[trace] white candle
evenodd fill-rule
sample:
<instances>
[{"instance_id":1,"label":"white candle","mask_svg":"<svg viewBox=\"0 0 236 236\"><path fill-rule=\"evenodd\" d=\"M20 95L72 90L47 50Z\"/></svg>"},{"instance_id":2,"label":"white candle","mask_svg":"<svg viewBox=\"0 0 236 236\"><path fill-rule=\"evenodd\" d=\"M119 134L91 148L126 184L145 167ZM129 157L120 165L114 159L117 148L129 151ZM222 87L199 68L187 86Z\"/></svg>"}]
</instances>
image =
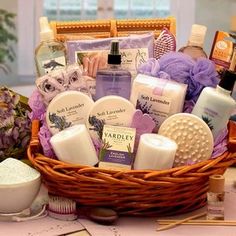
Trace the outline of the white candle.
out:
<instances>
[{"instance_id":1,"label":"white candle","mask_svg":"<svg viewBox=\"0 0 236 236\"><path fill-rule=\"evenodd\" d=\"M93 144L85 125L83 124L78 124L80 125L75 125L64 130L58 133L51 137L50 141L52 145L54 151L59 160L70 163L75 164L93 166L98 163L98 158Z\"/></svg>"},{"instance_id":2,"label":"white candle","mask_svg":"<svg viewBox=\"0 0 236 236\"><path fill-rule=\"evenodd\" d=\"M141 135L137 152L135 159L134 165L134 169L145 169L160 170L172 168L175 156L175 155L177 148L177 144L172 140L168 138L161 135L155 134L148 133Z\"/></svg>"}]
</instances>

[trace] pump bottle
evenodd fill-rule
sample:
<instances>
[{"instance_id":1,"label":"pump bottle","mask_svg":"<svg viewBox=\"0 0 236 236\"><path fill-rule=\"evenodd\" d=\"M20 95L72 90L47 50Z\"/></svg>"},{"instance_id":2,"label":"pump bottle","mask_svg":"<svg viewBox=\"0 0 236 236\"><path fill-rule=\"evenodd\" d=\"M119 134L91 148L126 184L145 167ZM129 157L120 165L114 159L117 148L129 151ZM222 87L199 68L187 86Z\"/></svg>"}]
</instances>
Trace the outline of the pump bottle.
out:
<instances>
[{"instance_id":1,"label":"pump bottle","mask_svg":"<svg viewBox=\"0 0 236 236\"><path fill-rule=\"evenodd\" d=\"M213 137L216 138L220 131L226 127L230 117L233 111L236 107L236 102L231 96L231 92L234 86L234 83L236 79L236 73L232 71L227 70L222 74L222 78L216 88L206 87L203 89L191 113L203 119L207 123L213 134Z\"/></svg>"},{"instance_id":2,"label":"pump bottle","mask_svg":"<svg viewBox=\"0 0 236 236\"><path fill-rule=\"evenodd\" d=\"M121 55L119 52L119 41L115 40L114 39L111 43L111 47L110 52L108 55L108 68L97 71L96 78L96 91L95 100L107 95L115 95L123 97L129 100L130 96L131 86L131 73L127 70L122 68L121 65Z\"/></svg>"},{"instance_id":3,"label":"pump bottle","mask_svg":"<svg viewBox=\"0 0 236 236\"><path fill-rule=\"evenodd\" d=\"M207 27L203 25L193 24L191 30L191 32L187 45L179 49L178 51L189 55L190 56L195 60L196 60L201 57L207 58L207 55L203 48L203 46L207 29Z\"/></svg>"},{"instance_id":4,"label":"pump bottle","mask_svg":"<svg viewBox=\"0 0 236 236\"><path fill-rule=\"evenodd\" d=\"M35 62L37 74L38 77L42 76L54 70L62 68L66 65L66 50L64 44L54 39L54 35L52 30L49 25L47 17L40 17L39 21L40 23L40 41L41 41L37 48L35 50Z\"/></svg>"}]
</instances>

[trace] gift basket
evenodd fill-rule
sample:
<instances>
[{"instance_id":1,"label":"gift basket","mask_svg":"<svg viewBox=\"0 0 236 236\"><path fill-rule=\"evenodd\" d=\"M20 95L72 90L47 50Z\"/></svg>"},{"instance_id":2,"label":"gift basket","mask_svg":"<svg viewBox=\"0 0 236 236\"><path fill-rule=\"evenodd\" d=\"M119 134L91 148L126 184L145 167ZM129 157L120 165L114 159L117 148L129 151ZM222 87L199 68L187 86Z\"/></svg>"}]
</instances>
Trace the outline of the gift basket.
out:
<instances>
[{"instance_id":1,"label":"gift basket","mask_svg":"<svg viewBox=\"0 0 236 236\"><path fill-rule=\"evenodd\" d=\"M69 84L71 74L75 79L75 72L72 65L66 72L59 72L52 78L58 78L50 82L50 75L45 75L36 81L37 86L42 93L37 93L34 97L35 101L30 103L31 109L37 111L31 116L32 124L32 137L27 151L28 157L32 164L42 175L43 181L51 194L69 198L75 200L79 206L101 206L114 209L121 215L146 216L156 216L173 215L188 212L203 207L206 203L206 196L209 186L209 176L216 174L223 174L228 167L235 163L236 155L234 151L235 124L229 121L228 132L218 139L217 147L212 158L199 161L194 156L201 158L204 153L193 153L192 162L187 162L183 165L176 164L173 168L167 168L159 170L151 169L119 169L107 168L93 164L73 163L71 156L65 156L67 161L55 158L48 147L48 131L44 122L46 117L47 123L51 125L50 131L57 136L58 129L66 131L71 124L64 117L59 115L67 110L61 107L53 108L51 104L60 101L67 103L67 92L62 95L58 96L59 91L64 91L72 86L71 90L76 88ZM158 90L156 86L169 84L165 79L169 76L177 79L186 78L185 85L178 87L181 98L186 92L185 113L196 101L196 96L206 86L216 86L214 68L208 59L202 59L197 62L181 54L170 53L158 60L151 58L138 68L139 73L147 75L146 81L154 81L147 76L161 78L157 85L154 78L155 94L160 95L164 90ZM94 22L89 26L83 26L83 23L74 24L70 23L61 23L56 25L56 34L74 32L77 27L84 27L94 32L94 27L100 22ZM85 150L87 145L85 136L78 137L79 143L68 144L72 154L82 160L84 154L91 155ZM104 125L104 119L99 119L93 114L105 114L94 109L90 114L89 118L90 130L97 132L98 136L102 134L101 125ZM136 118L133 128L142 129L141 133L150 132L154 127L148 115L141 118ZM105 98L98 99L95 103L101 109L118 106L117 98L111 97L111 101ZM202 138L206 136L204 132L197 141L191 131L194 125L190 123L189 143L196 147L201 146ZM150 111L151 107L139 100L136 107L141 109L143 113ZM63 151L63 143L66 133L61 136L58 147L57 158ZM70 100L71 107L81 109L79 115L84 113L81 107L87 106L87 99L81 106L72 104L74 98ZM104 142L99 154L104 158L104 152L110 147L108 142ZM84 87L83 81L79 81L79 91L89 94L88 89ZM141 92L151 87L140 87L138 78L134 83ZM122 22L117 21L115 31L119 32ZM45 105L51 106L45 115ZM135 98L136 93L131 93L131 100ZM179 109L179 104L175 103L174 109ZM137 28L136 24L131 22L132 28ZM151 152L145 152L147 160ZM198 125L195 130L200 130L198 135L202 133ZM128 128L122 126L122 129L128 132ZM116 113L124 111L117 108ZM169 96L174 96L170 89ZM127 109L130 113L135 108ZM179 144L185 147L189 149L186 144ZM225 148L228 142L230 149ZM80 94L81 101L85 98ZM222 150L220 142L224 143ZM129 153L132 148L128 145ZM135 114L139 117L140 111ZM183 137L186 131L182 130ZM132 136L123 136L127 139ZM154 27L150 22L149 27ZM121 114L120 119L125 119ZM118 137L114 134L111 138ZM168 103L168 99L162 103ZM162 24L163 20L157 21ZM112 21L107 28L111 27ZM147 101L144 95L142 98ZM64 81L59 81L62 77Z\"/></svg>"}]
</instances>

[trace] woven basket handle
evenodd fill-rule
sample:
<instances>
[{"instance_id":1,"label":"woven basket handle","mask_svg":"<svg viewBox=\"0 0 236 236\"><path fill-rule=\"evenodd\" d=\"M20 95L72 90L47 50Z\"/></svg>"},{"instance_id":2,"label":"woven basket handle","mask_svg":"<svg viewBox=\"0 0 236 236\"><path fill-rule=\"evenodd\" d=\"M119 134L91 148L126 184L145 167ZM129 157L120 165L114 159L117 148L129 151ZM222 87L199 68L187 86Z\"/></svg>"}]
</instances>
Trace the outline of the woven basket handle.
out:
<instances>
[{"instance_id":1,"label":"woven basket handle","mask_svg":"<svg viewBox=\"0 0 236 236\"><path fill-rule=\"evenodd\" d=\"M228 131L229 129L228 136L229 134L228 143L228 150L231 152L236 152L236 123L235 121L231 121L231 119L228 124Z\"/></svg>"},{"instance_id":2,"label":"woven basket handle","mask_svg":"<svg viewBox=\"0 0 236 236\"><path fill-rule=\"evenodd\" d=\"M40 125L40 121L38 120L33 120L32 122L31 135L30 146L32 150L37 150L40 146L40 142L38 136L39 129Z\"/></svg>"}]
</instances>

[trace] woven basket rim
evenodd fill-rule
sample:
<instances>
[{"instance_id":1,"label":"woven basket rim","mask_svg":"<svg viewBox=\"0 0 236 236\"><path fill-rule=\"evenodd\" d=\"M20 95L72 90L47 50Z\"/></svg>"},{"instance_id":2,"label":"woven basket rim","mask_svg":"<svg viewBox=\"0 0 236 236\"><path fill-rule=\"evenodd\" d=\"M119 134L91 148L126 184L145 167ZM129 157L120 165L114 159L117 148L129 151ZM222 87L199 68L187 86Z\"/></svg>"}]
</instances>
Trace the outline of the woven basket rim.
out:
<instances>
[{"instance_id":1,"label":"woven basket rim","mask_svg":"<svg viewBox=\"0 0 236 236\"><path fill-rule=\"evenodd\" d=\"M122 172L126 174L143 173L147 174L147 177L152 177L156 175L161 175L170 174L174 172L173 176L178 176L183 175L193 170L197 170L196 173L203 173L218 164L218 165L223 162L227 162L227 167L234 164L236 156L236 152L235 154L228 151L224 152L224 153L217 157L206 160L190 165L185 165L168 169L162 170L133 170L135 169L127 170L110 170L103 168L92 166L85 166L78 164L72 164L68 163L55 159L53 159L37 152L34 152L38 155L32 155L36 146L37 151L40 145L41 145L39 140L38 133L40 124L40 120L32 120L32 135L30 143L27 152L28 157L32 163L32 164L36 164L35 159L51 162L57 165L61 165L67 168L72 168L85 169L79 173L90 171L88 172L100 170L99 171L107 173L112 173L121 174ZM221 164L222 168L224 166Z\"/></svg>"},{"instance_id":2,"label":"woven basket rim","mask_svg":"<svg viewBox=\"0 0 236 236\"><path fill-rule=\"evenodd\" d=\"M32 137L27 151L28 157L33 165L42 175L43 181L48 189L49 193L74 199L82 206L105 206L115 209L118 213L123 215L142 216L174 215L189 212L204 206L206 203L206 193L208 189L208 180L210 175L217 174L223 174L227 167L236 162L236 153L226 152L217 158L204 161L188 166L182 166L164 170L127 170L123 171L102 169L98 167L84 166L71 164L47 157L40 153L40 144L38 134L40 122L37 119L32 122Z\"/></svg>"}]
</instances>

